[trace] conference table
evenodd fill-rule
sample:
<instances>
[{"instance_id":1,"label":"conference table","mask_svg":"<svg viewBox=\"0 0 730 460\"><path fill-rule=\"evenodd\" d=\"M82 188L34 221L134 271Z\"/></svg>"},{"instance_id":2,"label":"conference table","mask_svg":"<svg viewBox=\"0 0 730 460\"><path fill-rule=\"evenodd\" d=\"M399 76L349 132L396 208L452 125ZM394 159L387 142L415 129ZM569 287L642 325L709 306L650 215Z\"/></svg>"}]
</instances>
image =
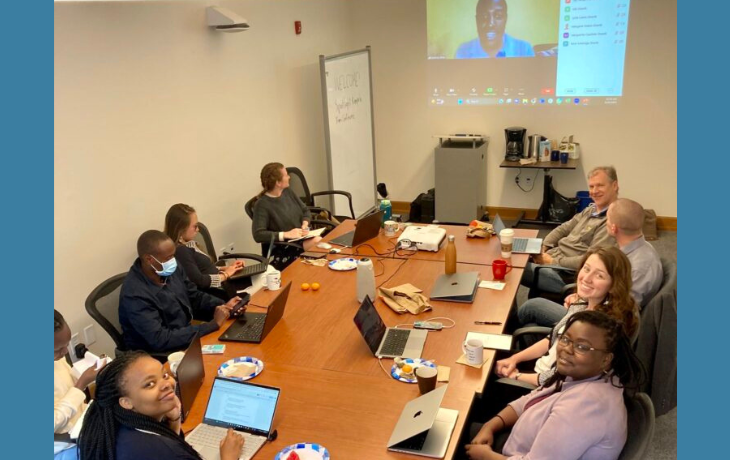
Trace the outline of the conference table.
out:
<instances>
[{"instance_id":1,"label":"conference table","mask_svg":"<svg viewBox=\"0 0 730 460\"><path fill-rule=\"evenodd\" d=\"M491 265L494 260L501 259L501 245L498 237L494 236L487 238L471 238L467 237L468 226L448 225L438 225L446 230L446 235L455 235L455 244L457 251L457 260L462 263L485 265ZM400 230L392 237L385 236L383 229L379 232L378 236L355 248L344 248L334 245L332 246L341 250L340 254L347 255L357 255L402 258L411 258L430 261L445 261L445 253L443 249L447 243L447 237L441 244L439 252L421 251L414 252L403 250L395 251L397 240L404 228L402 224ZM340 224L323 238L323 242L328 242L354 229L357 221L349 219ZM508 260L513 267L525 268L529 258L528 254L512 254L511 258ZM529 229L514 229L515 237L532 238L537 237L539 230ZM327 249L317 248L316 246L310 250L318 253L328 252Z\"/></svg>"},{"instance_id":2,"label":"conference table","mask_svg":"<svg viewBox=\"0 0 730 460\"><path fill-rule=\"evenodd\" d=\"M297 260L282 272L282 288L289 282L291 286L283 318L261 344L227 343L224 355L204 355L205 379L183 428L187 433L202 421L213 380L221 363L238 356L254 356L264 362L264 370L250 382L282 388L274 425L279 437L266 445L254 458L271 459L282 449L292 444L306 442L321 444L328 449L332 458L378 459L383 458L412 458L414 456L387 451L387 442L406 403L419 396L418 386L394 380L389 374L393 360L375 358L357 329L353 319L360 305L356 298L356 271L336 271ZM494 350L485 349L486 363L481 369L455 363L462 354L461 346L468 331L501 333L514 300L523 270L514 268L507 274L503 290L479 288L473 303L430 301L433 310L416 315L395 313L378 297L373 303L387 326L404 325L434 317L448 317L455 321L455 327L429 332L422 357L450 369L448 388L441 407L459 410L459 418L445 458L453 458L475 394L483 391L494 361ZM414 257L407 258L373 258L377 286L393 287L409 282L428 296L435 280L444 272L444 262ZM248 307L250 312L263 311L281 291L262 290L253 295ZM458 263L457 272L478 271L482 280L492 280L492 266ZM202 344L220 343L217 338L233 320L229 320L223 328L202 338ZM303 282L321 284L319 291L300 289ZM500 322L500 325L475 325L475 320ZM333 260L343 256L328 254L326 259ZM452 323L441 319L446 327Z\"/></svg>"}]
</instances>

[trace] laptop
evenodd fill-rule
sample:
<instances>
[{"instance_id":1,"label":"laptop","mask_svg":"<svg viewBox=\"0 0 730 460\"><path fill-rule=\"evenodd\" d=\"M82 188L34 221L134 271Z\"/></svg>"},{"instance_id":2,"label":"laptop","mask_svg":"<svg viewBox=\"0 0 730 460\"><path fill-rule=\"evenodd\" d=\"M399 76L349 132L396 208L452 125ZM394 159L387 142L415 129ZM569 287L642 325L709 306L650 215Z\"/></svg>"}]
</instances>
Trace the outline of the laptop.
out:
<instances>
[{"instance_id":1,"label":"laptop","mask_svg":"<svg viewBox=\"0 0 730 460\"><path fill-rule=\"evenodd\" d=\"M264 262L244 266L241 270L239 270L230 277L231 280L236 280L253 276L261 273L266 272L271 256L274 245L273 242L274 238L272 235L272 240L269 245L266 258Z\"/></svg>"},{"instance_id":2,"label":"laptop","mask_svg":"<svg viewBox=\"0 0 730 460\"><path fill-rule=\"evenodd\" d=\"M219 340L249 343L261 343L268 334L276 325L283 316L291 285L290 281L276 297L269 306L266 313L254 313L246 312L229 326L227 330L219 336Z\"/></svg>"},{"instance_id":3,"label":"laptop","mask_svg":"<svg viewBox=\"0 0 730 460\"><path fill-rule=\"evenodd\" d=\"M479 272L457 272L459 273L441 275L436 281L430 295L430 300L435 300L470 303L473 302L478 288L479 280Z\"/></svg>"},{"instance_id":4,"label":"laptop","mask_svg":"<svg viewBox=\"0 0 730 460\"><path fill-rule=\"evenodd\" d=\"M439 408L448 385L444 385L407 403L387 444L389 451L401 452L435 458L443 458L447 450L451 436L454 430L458 416L458 410Z\"/></svg>"},{"instance_id":5,"label":"laptop","mask_svg":"<svg viewBox=\"0 0 730 460\"><path fill-rule=\"evenodd\" d=\"M177 380L176 393L181 402L181 411L182 423L186 420L191 408L205 377L205 372L203 362L201 344L199 335L196 333L184 356L178 365L176 378Z\"/></svg>"},{"instance_id":6,"label":"laptop","mask_svg":"<svg viewBox=\"0 0 730 460\"><path fill-rule=\"evenodd\" d=\"M228 428L232 428L244 437L243 449L239 460L250 460L269 438L281 389L220 377L215 377L203 421L186 437L186 441L206 460L220 460L219 452L220 442L225 436Z\"/></svg>"},{"instance_id":7,"label":"laptop","mask_svg":"<svg viewBox=\"0 0 730 460\"><path fill-rule=\"evenodd\" d=\"M513 237L513 244L512 253L523 254L541 254L542 250L543 238L523 238ZM494 218L493 227L498 236L502 229L507 228L497 213Z\"/></svg>"},{"instance_id":8,"label":"laptop","mask_svg":"<svg viewBox=\"0 0 730 460\"><path fill-rule=\"evenodd\" d=\"M374 355L379 358L393 358L397 357L412 358L420 358L429 331L418 329L405 329L387 328L369 297L366 296L354 318L355 323L361 334Z\"/></svg>"},{"instance_id":9,"label":"laptop","mask_svg":"<svg viewBox=\"0 0 730 460\"><path fill-rule=\"evenodd\" d=\"M379 211L357 220L355 230L351 231L331 240L328 243L349 248L357 246L372 238L377 236L381 227L383 212Z\"/></svg>"}]
</instances>

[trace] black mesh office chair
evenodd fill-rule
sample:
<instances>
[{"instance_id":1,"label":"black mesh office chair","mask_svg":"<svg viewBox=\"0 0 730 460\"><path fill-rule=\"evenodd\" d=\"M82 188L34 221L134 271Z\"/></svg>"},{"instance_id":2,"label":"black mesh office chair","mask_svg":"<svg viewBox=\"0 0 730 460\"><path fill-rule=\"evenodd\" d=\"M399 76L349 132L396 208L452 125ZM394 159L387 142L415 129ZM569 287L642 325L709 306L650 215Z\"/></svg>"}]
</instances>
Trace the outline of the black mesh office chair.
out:
<instances>
[{"instance_id":1,"label":"black mesh office chair","mask_svg":"<svg viewBox=\"0 0 730 460\"><path fill-rule=\"evenodd\" d=\"M125 345L122 334L122 329L119 320L119 296L122 285L126 277L127 272L113 276L100 284L90 293L85 302L85 308L89 315L110 335L116 346L115 352L115 356L119 356L128 350ZM157 352L149 354L162 362L166 362L169 352Z\"/></svg>"},{"instance_id":2,"label":"black mesh office chair","mask_svg":"<svg viewBox=\"0 0 730 460\"><path fill-rule=\"evenodd\" d=\"M355 219L355 215L352 202L352 196L349 192L338 190L323 191L311 193L303 173L299 168L293 167L285 168L290 176L290 182L289 187L303 202L307 206L308 206L314 215L324 211L331 216L333 215L327 208L319 207L315 203L315 197L328 196L334 198L333 195L340 195L347 198L350 212L350 216L341 215L333 216L340 222L347 219Z\"/></svg>"},{"instance_id":3,"label":"black mesh office chair","mask_svg":"<svg viewBox=\"0 0 730 460\"><path fill-rule=\"evenodd\" d=\"M278 270L283 270L297 258L304 250L303 246L298 242L274 241L274 247L271 253L272 258L269 263ZM309 223L311 229L326 228L322 235L323 237L336 226L333 222L318 219L314 219ZM245 211L248 217L253 220L253 208L259 196L255 196L245 203ZM269 243L261 243L262 252L262 256L268 255Z\"/></svg>"}]
</instances>

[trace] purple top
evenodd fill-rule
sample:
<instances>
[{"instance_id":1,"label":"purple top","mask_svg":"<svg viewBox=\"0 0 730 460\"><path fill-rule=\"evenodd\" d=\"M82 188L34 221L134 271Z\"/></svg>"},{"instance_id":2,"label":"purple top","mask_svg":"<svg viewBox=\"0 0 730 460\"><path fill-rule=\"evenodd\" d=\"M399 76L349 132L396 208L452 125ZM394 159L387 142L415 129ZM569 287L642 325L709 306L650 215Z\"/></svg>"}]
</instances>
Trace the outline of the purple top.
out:
<instances>
[{"instance_id":1,"label":"purple top","mask_svg":"<svg viewBox=\"0 0 730 460\"><path fill-rule=\"evenodd\" d=\"M627 415L623 397L623 389L615 387L600 375L591 379L575 381L567 377L560 392L551 395L525 411L524 406L530 399L554 392L555 385L545 389L539 389L510 403L519 416L503 449L503 454L511 459L548 460L558 459L565 460L616 460L619 456L627 438Z\"/></svg>"}]
</instances>

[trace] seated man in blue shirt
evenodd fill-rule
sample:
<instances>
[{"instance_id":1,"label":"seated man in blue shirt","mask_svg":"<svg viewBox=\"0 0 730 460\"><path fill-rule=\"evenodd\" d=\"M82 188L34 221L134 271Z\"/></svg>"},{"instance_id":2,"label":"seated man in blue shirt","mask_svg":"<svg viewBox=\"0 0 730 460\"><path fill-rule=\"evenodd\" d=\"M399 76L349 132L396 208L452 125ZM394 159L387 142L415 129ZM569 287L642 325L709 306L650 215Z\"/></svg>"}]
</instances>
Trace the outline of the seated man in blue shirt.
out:
<instances>
[{"instance_id":1,"label":"seated man in blue shirt","mask_svg":"<svg viewBox=\"0 0 730 460\"><path fill-rule=\"evenodd\" d=\"M455 54L456 59L500 57L534 57L535 53L530 43L512 37L505 33L505 29L507 21L507 5L505 0L481 0L477 3L476 12L476 18L478 37L460 45Z\"/></svg>"},{"instance_id":2,"label":"seated man in blue shirt","mask_svg":"<svg viewBox=\"0 0 730 460\"><path fill-rule=\"evenodd\" d=\"M231 310L241 298L235 297L222 306L220 299L198 290L194 283L188 280L182 267L178 267L174 256L176 248L173 242L165 233L155 230L148 230L139 237L137 244L138 257L130 269L121 289L119 308L119 318L126 347L130 350L144 350L149 352L170 351L180 350L188 346L197 332L202 336L219 329L229 317ZM191 321L195 317L213 317L210 321L192 326Z\"/></svg>"}]
</instances>

